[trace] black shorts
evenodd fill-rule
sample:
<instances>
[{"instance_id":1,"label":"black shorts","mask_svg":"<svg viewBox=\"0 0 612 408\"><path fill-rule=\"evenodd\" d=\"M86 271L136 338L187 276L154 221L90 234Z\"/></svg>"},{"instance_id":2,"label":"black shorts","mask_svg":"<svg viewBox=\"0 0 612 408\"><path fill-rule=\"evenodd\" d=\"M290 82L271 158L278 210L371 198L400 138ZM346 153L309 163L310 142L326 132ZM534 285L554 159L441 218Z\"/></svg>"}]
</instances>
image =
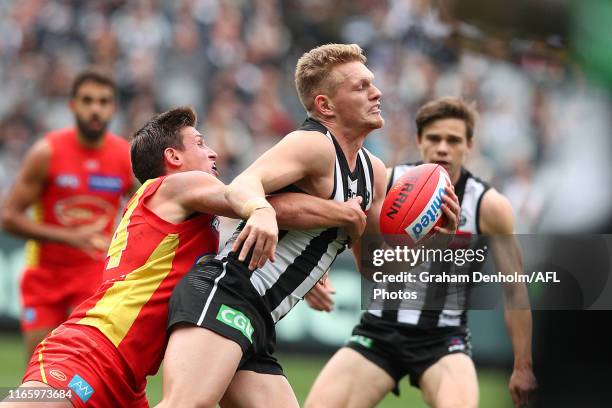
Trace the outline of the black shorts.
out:
<instances>
[{"instance_id":1,"label":"black shorts","mask_svg":"<svg viewBox=\"0 0 612 408\"><path fill-rule=\"evenodd\" d=\"M208 329L235 342L241 347L243 354L237 370L247 370L267 374L284 375L282 368L273 355L276 341L274 324L270 313L265 306L261 297L250 282L251 273L246 266L233 257L224 262L211 258L195 265L182 279L174 290L169 305L168 332L178 323L186 323Z\"/></svg>"},{"instance_id":2,"label":"black shorts","mask_svg":"<svg viewBox=\"0 0 612 408\"><path fill-rule=\"evenodd\" d=\"M471 357L470 331L465 327L441 327L425 329L406 324L384 320L367 312L362 315L360 323L353 330L352 335L347 342L346 346L358 352L366 358L386 371L396 382L393 392L399 396L398 382L405 376L410 375L410 384L418 388L420 376L431 366L444 356L455 353L463 353Z\"/></svg>"}]
</instances>

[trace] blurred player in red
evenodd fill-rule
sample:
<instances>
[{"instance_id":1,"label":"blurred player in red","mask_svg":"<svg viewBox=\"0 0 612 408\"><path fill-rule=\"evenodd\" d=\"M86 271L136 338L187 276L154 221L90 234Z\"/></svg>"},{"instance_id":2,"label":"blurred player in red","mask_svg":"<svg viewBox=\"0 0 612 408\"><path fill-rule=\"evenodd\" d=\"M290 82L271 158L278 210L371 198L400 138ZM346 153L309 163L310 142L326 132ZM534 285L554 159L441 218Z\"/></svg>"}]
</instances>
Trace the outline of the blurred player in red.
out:
<instances>
[{"instance_id":1,"label":"blurred player in red","mask_svg":"<svg viewBox=\"0 0 612 408\"><path fill-rule=\"evenodd\" d=\"M5 230L29 240L26 245L26 266L21 283L21 292L23 309L21 320L28 359L37 344L55 327L64 321L72 309L92 294L101 282L104 258L122 197L133 188L128 142L106 130L115 110L116 89L114 81L106 75L93 71L85 71L75 79L72 89L70 106L75 118L76 126L51 132L34 144L26 156L21 170L2 211L2 223ZM33 219L28 216L28 209L32 209Z\"/></svg>"},{"instance_id":2,"label":"blurred player in red","mask_svg":"<svg viewBox=\"0 0 612 408\"><path fill-rule=\"evenodd\" d=\"M155 117L135 134L131 150L134 173L143 184L129 202L108 251L103 281L94 295L75 309L70 318L42 341L28 365L21 390L31 387L53 388L69 393L70 403L66 399L44 404L49 407L147 407L148 403L145 394L146 376L157 373L165 350L168 301L176 284L192 266L216 255L218 248L218 219L214 214L236 217L224 197L225 185L217 179L216 154L205 143L203 137L195 128L195 115L190 108L178 108ZM251 208L251 213L266 211L277 215L279 224L291 228L314 228L330 224L347 227L360 224L359 234L365 224L365 218L356 200L346 203L338 203L294 193L288 193L269 198L273 207ZM253 249L270 238L266 234L267 226L253 223L251 231ZM20 407L20 403L4 402L1 407Z\"/></svg>"}]
</instances>

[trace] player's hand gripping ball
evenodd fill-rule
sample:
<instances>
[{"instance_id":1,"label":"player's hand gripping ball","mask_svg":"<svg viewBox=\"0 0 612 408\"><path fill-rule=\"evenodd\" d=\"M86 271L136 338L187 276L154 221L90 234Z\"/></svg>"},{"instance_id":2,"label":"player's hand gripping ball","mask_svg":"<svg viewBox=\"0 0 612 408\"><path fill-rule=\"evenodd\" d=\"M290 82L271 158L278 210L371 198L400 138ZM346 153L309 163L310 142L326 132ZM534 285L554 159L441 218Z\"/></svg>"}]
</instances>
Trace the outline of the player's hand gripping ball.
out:
<instances>
[{"instance_id":1,"label":"player's hand gripping ball","mask_svg":"<svg viewBox=\"0 0 612 408\"><path fill-rule=\"evenodd\" d=\"M441 166L437 164L422 164L411 169L397 181L389 191L384 201L380 216L380 230L387 241L397 242L397 235L402 235L402 242L412 246L435 233L434 226L443 226L447 220L442 211L442 198L445 193L445 187L452 184L447 171Z\"/></svg>"}]
</instances>

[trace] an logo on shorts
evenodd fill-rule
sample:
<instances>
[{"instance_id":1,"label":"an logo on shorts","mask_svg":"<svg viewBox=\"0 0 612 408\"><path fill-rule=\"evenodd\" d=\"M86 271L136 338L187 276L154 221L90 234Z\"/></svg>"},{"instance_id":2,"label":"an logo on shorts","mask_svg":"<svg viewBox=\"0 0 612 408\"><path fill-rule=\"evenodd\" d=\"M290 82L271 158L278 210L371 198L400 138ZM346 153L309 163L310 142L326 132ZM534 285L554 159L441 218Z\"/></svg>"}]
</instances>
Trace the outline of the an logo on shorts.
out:
<instances>
[{"instance_id":1,"label":"an logo on shorts","mask_svg":"<svg viewBox=\"0 0 612 408\"><path fill-rule=\"evenodd\" d=\"M68 387L73 390L84 403L86 403L94 392L94 389L82 378L77 374L69 381Z\"/></svg>"},{"instance_id":2,"label":"an logo on shorts","mask_svg":"<svg viewBox=\"0 0 612 408\"><path fill-rule=\"evenodd\" d=\"M66 381L67 379L66 375L61 371L56 369L53 369L49 371L50 376L60 381Z\"/></svg>"},{"instance_id":3,"label":"an logo on shorts","mask_svg":"<svg viewBox=\"0 0 612 408\"><path fill-rule=\"evenodd\" d=\"M450 352L459 351L463 351L466 349L466 345L464 340L463 338L458 336L454 336L449 339L449 344L448 351Z\"/></svg>"},{"instance_id":4,"label":"an logo on shorts","mask_svg":"<svg viewBox=\"0 0 612 408\"><path fill-rule=\"evenodd\" d=\"M217 314L216 319L233 328L239 331L252 343L252 337L254 330L249 319L241 312L230 307L226 305L222 304Z\"/></svg>"},{"instance_id":5,"label":"an logo on shorts","mask_svg":"<svg viewBox=\"0 0 612 408\"><path fill-rule=\"evenodd\" d=\"M25 322L30 324L34 322L36 319L36 309L32 307L29 307L23 310L23 318Z\"/></svg>"},{"instance_id":6,"label":"an logo on shorts","mask_svg":"<svg viewBox=\"0 0 612 408\"><path fill-rule=\"evenodd\" d=\"M371 348L373 343L373 339L369 338L359 335L352 335L348 340L349 344L351 342L356 343L366 348Z\"/></svg>"}]
</instances>

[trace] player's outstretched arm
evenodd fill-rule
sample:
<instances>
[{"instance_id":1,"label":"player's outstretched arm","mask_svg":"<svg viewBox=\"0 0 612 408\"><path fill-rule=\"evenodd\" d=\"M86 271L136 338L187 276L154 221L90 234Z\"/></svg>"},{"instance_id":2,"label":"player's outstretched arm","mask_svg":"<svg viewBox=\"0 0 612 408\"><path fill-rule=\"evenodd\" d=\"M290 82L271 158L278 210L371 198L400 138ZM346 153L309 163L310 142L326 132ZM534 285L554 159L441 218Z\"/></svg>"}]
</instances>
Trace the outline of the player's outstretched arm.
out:
<instances>
[{"instance_id":1,"label":"player's outstretched arm","mask_svg":"<svg viewBox=\"0 0 612 408\"><path fill-rule=\"evenodd\" d=\"M181 222L195 212L219 215L234 218L239 218L229 205L225 197L225 184L212 175L203 171L188 171L168 175L148 204L149 208L162 218L170 222L177 223Z\"/></svg>"},{"instance_id":2,"label":"player's outstretched arm","mask_svg":"<svg viewBox=\"0 0 612 408\"><path fill-rule=\"evenodd\" d=\"M9 232L27 239L56 242L76 247L88 251L105 251L109 241L100 233L106 225L106 220L77 228L66 228L58 226L35 222L28 217L27 212L28 208L38 202L42 196L47 177L48 169L51 157L51 148L44 138L35 143L26 156L16 181L5 202L1 212L2 228Z\"/></svg>"},{"instance_id":3,"label":"player's outstretched arm","mask_svg":"<svg viewBox=\"0 0 612 408\"><path fill-rule=\"evenodd\" d=\"M177 223L182 221L195 212L214 214L234 218L240 218L238 214L232 209L225 197L226 186L219 180L206 172L198 171L191 171L170 175L164 181L149 205L159 216L171 222ZM282 193L267 197L276 213L278 224L284 229L310 229L328 227L344 227L351 231L354 236L360 236L365 224L365 215L359 205L361 201L360 197L342 203L301 193Z\"/></svg>"},{"instance_id":4,"label":"player's outstretched arm","mask_svg":"<svg viewBox=\"0 0 612 408\"><path fill-rule=\"evenodd\" d=\"M307 177L313 186L333 171L334 159L334 151L331 142L323 135L317 132L297 131L286 136L277 144L267 151L233 181L226 190L226 196L232 209L242 218L248 219L244 228L234 244L233 250L237 251L240 247L239 259L244 261L250 249L255 248L249 268L262 267L268 259L274 262L274 254L278 237L278 227L274 210L265 198L265 194L274 192Z\"/></svg>"},{"instance_id":5,"label":"player's outstretched arm","mask_svg":"<svg viewBox=\"0 0 612 408\"><path fill-rule=\"evenodd\" d=\"M524 283L504 284L505 316L506 323L512 343L514 355L514 368L509 384L509 388L515 407L523 406L527 404L530 393L538 386L533 372L531 344L532 338L532 319L527 289ZM523 262L521 250L513 234L514 230L512 209L507 199L492 188L483 197L481 207L481 229L484 234L490 235L489 243L493 253L498 270L504 273L523 272Z\"/></svg>"}]
</instances>

